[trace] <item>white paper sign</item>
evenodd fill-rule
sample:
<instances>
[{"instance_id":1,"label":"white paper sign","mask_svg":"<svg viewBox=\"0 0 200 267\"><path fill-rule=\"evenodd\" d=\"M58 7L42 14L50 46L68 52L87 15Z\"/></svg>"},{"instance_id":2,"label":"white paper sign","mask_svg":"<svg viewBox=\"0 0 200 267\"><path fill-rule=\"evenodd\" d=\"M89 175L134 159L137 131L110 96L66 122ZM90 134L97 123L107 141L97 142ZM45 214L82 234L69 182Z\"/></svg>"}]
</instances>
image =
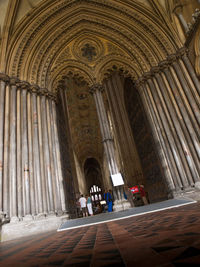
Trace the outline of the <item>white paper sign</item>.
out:
<instances>
[{"instance_id":1,"label":"white paper sign","mask_svg":"<svg viewBox=\"0 0 200 267\"><path fill-rule=\"evenodd\" d=\"M111 178L114 186L119 186L124 184L124 183L121 173L119 173L111 175Z\"/></svg>"}]
</instances>

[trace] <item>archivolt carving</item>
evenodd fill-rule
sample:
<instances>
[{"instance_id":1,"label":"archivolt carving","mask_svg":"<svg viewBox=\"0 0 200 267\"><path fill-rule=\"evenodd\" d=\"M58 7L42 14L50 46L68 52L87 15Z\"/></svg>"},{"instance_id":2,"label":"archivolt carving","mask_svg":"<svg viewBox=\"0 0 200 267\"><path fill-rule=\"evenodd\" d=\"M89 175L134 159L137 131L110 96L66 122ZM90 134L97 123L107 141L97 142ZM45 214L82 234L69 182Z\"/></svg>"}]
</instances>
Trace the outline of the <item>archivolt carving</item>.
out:
<instances>
[{"instance_id":1,"label":"archivolt carving","mask_svg":"<svg viewBox=\"0 0 200 267\"><path fill-rule=\"evenodd\" d=\"M38 7L34 9L30 16L23 21L13 36L13 40L9 43L12 48L14 43L16 48L11 51L10 56L8 70L12 65L12 72L11 74L30 81L43 84L49 70L49 66L52 62L53 57L57 51L56 44L60 43L59 47L71 39L75 38L78 31L76 24L79 28L81 24L90 28L85 28L86 30L92 28L101 34L108 37L113 40L117 41L120 47L124 47L132 56L137 55L138 64L147 69L155 65L158 58L165 57L167 53L171 53L174 48L170 41L170 35L164 35L159 25L160 19L151 14L138 3L134 2L132 4L134 8L128 8L122 3L116 3L116 1L105 1L101 0L91 1L80 1L70 0L66 1L62 0L58 2L47 0ZM149 62L149 66L144 64L145 61ZM167 27L164 31L168 32ZM31 78L29 75L31 70ZM88 16L82 14L89 14ZM38 72L38 65L40 67ZM152 43L149 42L150 38ZM36 73L39 73L37 77Z\"/></svg>"},{"instance_id":2,"label":"archivolt carving","mask_svg":"<svg viewBox=\"0 0 200 267\"><path fill-rule=\"evenodd\" d=\"M137 79L140 75L141 74L141 70L139 70L137 65L136 62L135 62L129 58L124 56L125 55L117 55L111 54L107 56L106 56L98 62L97 67L96 67L94 76L97 77L96 82L98 83L102 83L103 80L107 78L111 75L113 71L120 71L124 76L128 76L134 78L132 79Z\"/></svg>"},{"instance_id":3,"label":"archivolt carving","mask_svg":"<svg viewBox=\"0 0 200 267\"><path fill-rule=\"evenodd\" d=\"M51 73L50 80L50 84L49 89L50 87L53 91L56 90L59 81L63 80L63 78L72 73L74 77L75 76L80 78L83 80L90 86L94 83L95 79L92 68L88 66L84 63L79 61L73 60L69 60L65 62L64 62L56 69Z\"/></svg>"},{"instance_id":4,"label":"archivolt carving","mask_svg":"<svg viewBox=\"0 0 200 267\"><path fill-rule=\"evenodd\" d=\"M49 45L47 48L47 44L43 43L45 47L41 47L43 54L42 58L39 54L38 58L40 58L40 62L36 61L34 69L38 70L37 82L39 81L44 82L46 75L46 67L48 66L50 67L49 61L53 62L54 58L57 54L56 48L58 50L63 46L67 44L75 38L79 38L83 34L87 36L88 32L86 29L90 29L89 34L99 35L99 36L103 35L105 39L106 38L116 44L117 39L117 44L134 58L143 69L145 72L150 68L150 64L156 65L156 62L149 53L144 49L146 51L146 55L136 43L132 41L134 38L131 39L126 36L122 35L121 31L114 30L108 25L106 26L101 24L93 23L90 21L79 21L76 23L74 22L73 28L66 29L63 33L59 35L57 39L55 37L55 41L49 40ZM41 86L45 86L42 83ZM146 56L149 54L149 57ZM43 68L43 70L40 69Z\"/></svg>"},{"instance_id":5,"label":"archivolt carving","mask_svg":"<svg viewBox=\"0 0 200 267\"><path fill-rule=\"evenodd\" d=\"M200 78L200 28L199 28L196 35L194 44L195 56L196 56L195 61L195 69L197 73L197 74Z\"/></svg>"}]
</instances>

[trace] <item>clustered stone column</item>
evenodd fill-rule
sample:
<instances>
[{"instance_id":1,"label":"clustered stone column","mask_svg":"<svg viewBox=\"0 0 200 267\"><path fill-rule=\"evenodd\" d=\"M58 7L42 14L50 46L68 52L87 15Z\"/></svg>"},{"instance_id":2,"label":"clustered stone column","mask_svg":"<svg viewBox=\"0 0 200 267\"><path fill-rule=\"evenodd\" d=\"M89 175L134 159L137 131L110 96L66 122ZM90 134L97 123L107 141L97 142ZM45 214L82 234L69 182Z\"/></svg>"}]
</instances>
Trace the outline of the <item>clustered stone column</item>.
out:
<instances>
[{"instance_id":1,"label":"clustered stone column","mask_svg":"<svg viewBox=\"0 0 200 267\"><path fill-rule=\"evenodd\" d=\"M199 92L200 84L186 54L185 48L179 50L176 54L168 56L167 60L160 63L157 67L153 67L150 72L144 74L136 83L142 99L154 132L154 136L158 142L158 148L166 176L169 189L174 193L182 190L187 191L194 187L199 187L200 177L200 158L199 135L200 116L199 107L200 103Z\"/></svg>"},{"instance_id":2,"label":"clustered stone column","mask_svg":"<svg viewBox=\"0 0 200 267\"><path fill-rule=\"evenodd\" d=\"M132 135L128 116L126 110L124 99L124 77L117 72L114 72L111 77L104 82L105 86L105 90L108 96L110 106L112 110L112 116L114 121L114 125L118 125L115 128L118 140L119 140L120 148L124 166L123 167L123 174L125 174L125 179L127 184L134 181L135 184L143 184L143 177L139 158L135 143Z\"/></svg>"},{"instance_id":3,"label":"clustered stone column","mask_svg":"<svg viewBox=\"0 0 200 267\"><path fill-rule=\"evenodd\" d=\"M56 112L55 97L52 93L35 85L30 85L29 83L20 81L16 78L11 78L0 72L0 219L10 219L10 223L22 220L29 220L46 217L52 215L61 215L66 213L65 197L61 167L60 151L58 137Z\"/></svg>"},{"instance_id":4,"label":"clustered stone column","mask_svg":"<svg viewBox=\"0 0 200 267\"><path fill-rule=\"evenodd\" d=\"M102 86L98 84L94 84L90 89L90 92L93 94L97 110L102 137L102 140L104 147L108 163L109 170L111 175L119 173L119 170L117 164L116 157L115 159L114 142L111 133L109 124L104 104L102 95L102 91L104 90Z\"/></svg>"},{"instance_id":5,"label":"clustered stone column","mask_svg":"<svg viewBox=\"0 0 200 267\"><path fill-rule=\"evenodd\" d=\"M99 121L100 128L102 136L102 140L107 160L109 169L110 175L116 174L120 172L117 163L113 137L112 138L110 127L105 108L102 93L104 90L103 86L99 84L94 84L90 89L90 93L92 93L94 97L95 102ZM122 209L121 205L123 205L124 198L123 191L121 187L115 187L117 188L113 188L113 192L115 200L114 210L118 210Z\"/></svg>"}]
</instances>

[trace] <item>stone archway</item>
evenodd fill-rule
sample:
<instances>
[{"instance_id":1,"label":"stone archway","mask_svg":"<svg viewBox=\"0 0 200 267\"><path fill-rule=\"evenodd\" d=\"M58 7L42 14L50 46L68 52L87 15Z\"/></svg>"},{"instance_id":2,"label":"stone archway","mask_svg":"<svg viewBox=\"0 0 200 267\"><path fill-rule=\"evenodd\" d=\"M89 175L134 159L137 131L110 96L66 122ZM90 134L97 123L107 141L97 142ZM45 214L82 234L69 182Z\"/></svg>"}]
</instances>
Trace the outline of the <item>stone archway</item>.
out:
<instances>
[{"instance_id":1,"label":"stone archway","mask_svg":"<svg viewBox=\"0 0 200 267\"><path fill-rule=\"evenodd\" d=\"M157 3L146 5L144 1L87 0L83 1L70 0L48 1L41 1L20 20L15 21L16 25L7 31L1 41L2 51L1 73L0 77L1 91L0 121L1 125L0 140L0 213L12 221L16 221L69 213L69 207L74 200L71 194L74 185L71 176L75 180L77 175L83 183L84 161L88 158L96 158L105 172L103 177L109 177L109 170L104 151L108 152L110 164L115 156L114 169L118 171L128 162L134 161L133 168L124 168L127 178L141 169L135 144L127 137L132 144L122 152L122 147L118 147L117 130L113 137L109 131L109 120L105 117L111 109L111 116L118 116L121 120L126 117L123 109L118 113L114 113L111 107L117 98L123 97L121 94L123 86L119 79L117 83L111 77L113 72L121 71L124 77L131 77L139 93L150 124L170 193L174 196L196 189L200 181L199 148L199 80L189 59L185 48L169 17ZM13 0L14 4L6 21L12 26L19 1ZM92 88L97 93L93 98L90 93ZM100 126L107 124L100 133ZM129 122L122 126L125 131ZM66 160L62 161L62 155L66 155ZM194 43L199 49L199 41ZM115 91L109 90L114 85ZM196 53L197 60L200 54ZM115 96L117 90L120 94ZM132 153L129 148L134 148ZM102 112L98 118L98 112ZM142 175L137 179L143 179Z\"/></svg>"},{"instance_id":2,"label":"stone archway","mask_svg":"<svg viewBox=\"0 0 200 267\"><path fill-rule=\"evenodd\" d=\"M99 162L94 158L89 158L85 161L84 168L84 172L87 185L88 193L90 190L90 188L94 185L96 185L102 189L104 189L104 186L102 178L101 168Z\"/></svg>"}]
</instances>

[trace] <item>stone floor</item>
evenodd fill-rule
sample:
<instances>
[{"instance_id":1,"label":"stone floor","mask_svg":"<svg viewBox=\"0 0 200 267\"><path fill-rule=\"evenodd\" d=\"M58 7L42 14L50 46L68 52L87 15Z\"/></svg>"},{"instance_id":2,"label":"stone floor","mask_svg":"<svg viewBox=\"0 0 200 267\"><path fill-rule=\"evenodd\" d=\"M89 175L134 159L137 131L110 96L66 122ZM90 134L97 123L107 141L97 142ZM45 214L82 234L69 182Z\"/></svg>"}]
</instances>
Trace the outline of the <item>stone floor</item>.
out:
<instances>
[{"instance_id":1,"label":"stone floor","mask_svg":"<svg viewBox=\"0 0 200 267\"><path fill-rule=\"evenodd\" d=\"M50 232L36 236L5 242L0 245L0 267L10 266L16 267L25 266L72 266L76 267L83 266L114 266L112 267L124 266L200 266L200 202L187 205L176 208L145 214L111 222L104 223L58 232Z\"/></svg>"}]
</instances>

